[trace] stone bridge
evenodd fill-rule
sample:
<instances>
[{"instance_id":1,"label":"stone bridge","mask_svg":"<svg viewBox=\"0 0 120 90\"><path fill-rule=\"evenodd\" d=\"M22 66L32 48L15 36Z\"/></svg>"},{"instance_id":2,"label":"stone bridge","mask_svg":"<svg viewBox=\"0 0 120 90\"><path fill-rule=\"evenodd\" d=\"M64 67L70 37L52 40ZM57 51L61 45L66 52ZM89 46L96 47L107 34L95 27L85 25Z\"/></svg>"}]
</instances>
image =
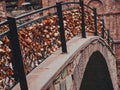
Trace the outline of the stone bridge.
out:
<instances>
[{"instance_id":1,"label":"stone bridge","mask_svg":"<svg viewBox=\"0 0 120 90\"><path fill-rule=\"evenodd\" d=\"M95 36L90 36L86 38L82 38L78 36L74 37L74 38L67 42L68 53L61 53L61 50L58 50L49 57L42 63L29 74L28 73L27 78L28 86L29 90L118 90L116 64L116 60L114 54L109 46L102 38ZM19 84L18 84L11 90L20 90Z\"/></svg>"}]
</instances>

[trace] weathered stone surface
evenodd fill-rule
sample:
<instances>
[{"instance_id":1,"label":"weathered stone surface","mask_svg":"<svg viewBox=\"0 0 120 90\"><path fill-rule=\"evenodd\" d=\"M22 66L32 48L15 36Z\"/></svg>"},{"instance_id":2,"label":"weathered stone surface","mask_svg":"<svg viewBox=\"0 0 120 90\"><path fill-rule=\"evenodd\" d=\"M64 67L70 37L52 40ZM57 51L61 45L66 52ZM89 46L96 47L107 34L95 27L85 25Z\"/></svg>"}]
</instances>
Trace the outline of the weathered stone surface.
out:
<instances>
[{"instance_id":1,"label":"weathered stone surface","mask_svg":"<svg viewBox=\"0 0 120 90\"><path fill-rule=\"evenodd\" d=\"M64 79L67 75L67 69L66 68L62 71L61 75L61 79L62 77Z\"/></svg>"},{"instance_id":2,"label":"weathered stone surface","mask_svg":"<svg viewBox=\"0 0 120 90\"><path fill-rule=\"evenodd\" d=\"M66 90L71 90L73 84L72 77L71 75L70 75L66 77Z\"/></svg>"},{"instance_id":3,"label":"weathered stone surface","mask_svg":"<svg viewBox=\"0 0 120 90\"><path fill-rule=\"evenodd\" d=\"M68 64L67 69L68 75L72 74L74 69L74 67L73 63L69 63L71 64Z\"/></svg>"},{"instance_id":4,"label":"weathered stone surface","mask_svg":"<svg viewBox=\"0 0 120 90\"><path fill-rule=\"evenodd\" d=\"M78 67L76 67L73 74L73 78L76 89L77 90L79 90L80 84L80 80L79 82L80 79L78 69Z\"/></svg>"},{"instance_id":5,"label":"weathered stone surface","mask_svg":"<svg viewBox=\"0 0 120 90\"><path fill-rule=\"evenodd\" d=\"M61 74L59 75L58 75L54 81L55 84L60 83L61 78Z\"/></svg>"},{"instance_id":6,"label":"weathered stone surface","mask_svg":"<svg viewBox=\"0 0 120 90\"><path fill-rule=\"evenodd\" d=\"M58 84L53 85L55 86L55 90L60 90L60 85Z\"/></svg>"},{"instance_id":7,"label":"weathered stone surface","mask_svg":"<svg viewBox=\"0 0 120 90\"><path fill-rule=\"evenodd\" d=\"M64 81L61 81L60 86L60 90L66 90L66 80L62 80Z\"/></svg>"},{"instance_id":8,"label":"weathered stone surface","mask_svg":"<svg viewBox=\"0 0 120 90\"><path fill-rule=\"evenodd\" d=\"M52 83L50 87L48 90L55 90L54 85Z\"/></svg>"}]
</instances>

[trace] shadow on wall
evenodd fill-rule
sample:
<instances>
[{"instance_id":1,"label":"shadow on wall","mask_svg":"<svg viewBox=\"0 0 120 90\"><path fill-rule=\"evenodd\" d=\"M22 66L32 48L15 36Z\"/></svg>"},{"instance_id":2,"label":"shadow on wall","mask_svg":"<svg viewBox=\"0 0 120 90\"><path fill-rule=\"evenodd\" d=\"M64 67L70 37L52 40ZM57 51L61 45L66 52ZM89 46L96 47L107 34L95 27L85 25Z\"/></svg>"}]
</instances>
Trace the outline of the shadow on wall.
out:
<instances>
[{"instance_id":1,"label":"shadow on wall","mask_svg":"<svg viewBox=\"0 0 120 90\"><path fill-rule=\"evenodd\" d=\"M98 51L97 51L93 53L90 58L85 71L82 82L80 89L81 90L114 90L113 87L111 79L109 73L107 65L105 59L102 54Z\"/></svg>"}]
</instances>

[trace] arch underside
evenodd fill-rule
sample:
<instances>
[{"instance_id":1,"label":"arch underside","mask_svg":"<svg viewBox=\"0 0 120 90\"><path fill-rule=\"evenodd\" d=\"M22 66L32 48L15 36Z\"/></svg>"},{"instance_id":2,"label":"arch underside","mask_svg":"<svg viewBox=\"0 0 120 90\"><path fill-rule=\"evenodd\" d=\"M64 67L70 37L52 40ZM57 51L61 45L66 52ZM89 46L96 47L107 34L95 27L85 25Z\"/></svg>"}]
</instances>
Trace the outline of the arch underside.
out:
<instances>
[{"instance_id":1,"label":"arch underside","mask_svg":"<svg viewBox=\"0 0 120 90\"><path fill-rule=\"evenodd\" d=\"M114 90L113 87L109 72L105 59L99 51L95 51L97 52L94 52L91 56L87 65L85 71L82 81L81 85L80 90Z\"/></svg>"}]
</instances>

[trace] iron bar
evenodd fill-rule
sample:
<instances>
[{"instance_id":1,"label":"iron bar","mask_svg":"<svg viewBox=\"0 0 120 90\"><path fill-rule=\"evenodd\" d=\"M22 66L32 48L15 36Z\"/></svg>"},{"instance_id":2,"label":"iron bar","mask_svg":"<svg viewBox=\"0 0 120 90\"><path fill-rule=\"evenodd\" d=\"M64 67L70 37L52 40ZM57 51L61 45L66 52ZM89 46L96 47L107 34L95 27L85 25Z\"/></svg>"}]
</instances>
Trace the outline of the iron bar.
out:
<instances>
[{"instance_id":1,"label":"iron bar","mask_svg":"<svg viewBox=\"0 0 120 90\"><path fill-rule=\"evenodd\" d=\"M109 46L110 44L110 30L108 28L107 33L108 33L107 35L107 39Z\"/></svg>"},{"instance_id":2,"label":"iron bar","mask_svg":"<svg viewBox=\"0 0 120 90\"><path fill-rule=\"evenodd\" d=\"M93 8L94 18L95 31L94 34L96 37L98 35L97 28L97 15L96 8Z\"/></svg>"},{"instance_id":3,"label":"iron bar","mask_svg":"<svg viewBox=\"0 0 120 90\"><path fill-rule=\"evenodd\" d=\"M61 2L57 2L59 3L56 3L57 7L57 11L59 22L60 30L59 28L61 42L62 47L62 51L63 53L67 53L67 49L65 35L64 26L63 21L62 8Z\"/></svg>"},{"instance_id":4,"label":"iron bar","mask_svg":"<svg viewBox=\"0 0 120 90\"><path fill-rule=\"evenodd\" d=\"M21 90L28 90L28 88L25 74L23 62L21 51L20 47L20 43L19 42L17 29L16 22L15 18L9 17L7 17L8 22L10 30L9 32L9 36L8 37L10 41L10 45L12 52L12 65L14 70L14 74L15 80L20 82L20 84Z\"/></svg>"},{"instance_id":5,"label":"iron bar","mask_svg":"<svg viewBox=\"0 0 120 90\"><path fill-rule=\"evenodd\" d=\"M84 15L85 15L84 12L84 5L83 0L80 0L79 4L80 2L80 6L82 11L82 21L81 25L82 29L82 38L86 38L86 36L85 25L84 20L85 22Z\"/></svg>"},{"instance_id":6,"label":"iron bar","mask_svg":"<svg viewBox=\"0 0 120 90\"><path fill-rule=\"evenodd\" d=\"M8 22L9 21L5 20L1 22L0 21L0 26L8 24Z\"/></svg>"},{"instance_id":7,"label":"iron bar","mask_svg":"<svg viewBox=\"0 0 120 90\"><path fill-rule=\"evenodd\" d=\"M17 20L20 19L33 14L43 12L41 11L47 10L53 8L55 8L57 6L55 5L51 6L47 6L49 7L39 9L28 13L23 14L14 18Z\"/></svg>"},{"instance_id":8,"label":"iron bar","mask_svg":"<svg viewBox=\"0 0 120 90\"><path fill-rule=\"evenodd\" d=\"M104 35L105 29L104 20L102 18L102 34L101 36L104 40Z\"/></svg>"}]
</instances>

